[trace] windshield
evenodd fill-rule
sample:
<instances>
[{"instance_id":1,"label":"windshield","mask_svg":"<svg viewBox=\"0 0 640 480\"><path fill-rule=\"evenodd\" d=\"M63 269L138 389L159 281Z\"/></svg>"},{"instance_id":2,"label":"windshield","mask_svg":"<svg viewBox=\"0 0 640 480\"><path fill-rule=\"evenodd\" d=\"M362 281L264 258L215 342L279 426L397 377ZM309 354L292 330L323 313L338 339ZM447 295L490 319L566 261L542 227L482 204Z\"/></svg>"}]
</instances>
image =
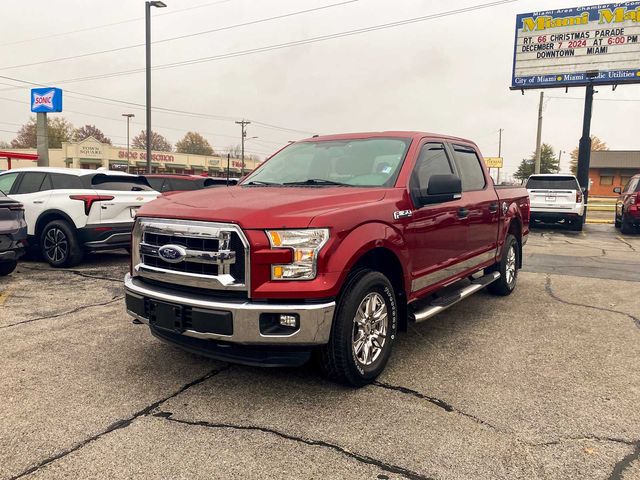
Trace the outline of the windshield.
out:
<instances>
[{"instance_id":1,"label":"windshield","mask_svg":"<svg viewBox=\"0 0 640 480\"><path fill-rule=\"evenodd\" d=\"M333 185L379 187L393 187L411 140L403 138L373 138L360 140L343 140L295 143L275 155L244 181L241 185L292 185L333 186Z\"/></svg>"},{"instance_id":2,"label":"windshield","mask_svg":"<svg viewBox=\"0 0 640 480\"><path fill-rule=\"evenodd\" d=\"M574 177L568 176L565 177L561 176L556 176L554 177L530 177L527 183L526 188L530 190L535 189L549 189L572 190L578 190L579 188L577 181Z\"/></svg>"}]
</instances>

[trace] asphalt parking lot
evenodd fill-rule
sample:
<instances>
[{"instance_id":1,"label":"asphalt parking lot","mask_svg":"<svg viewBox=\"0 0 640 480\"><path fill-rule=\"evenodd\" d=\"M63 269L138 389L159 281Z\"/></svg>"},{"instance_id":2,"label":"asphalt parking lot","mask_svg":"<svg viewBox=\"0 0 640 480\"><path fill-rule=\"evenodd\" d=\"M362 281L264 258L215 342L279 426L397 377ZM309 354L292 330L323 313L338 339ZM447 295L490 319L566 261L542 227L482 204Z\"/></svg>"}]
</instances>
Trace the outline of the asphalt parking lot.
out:
<instances>
[{"instance_id":1,"label":"asphalt parking lot","mask_svg":"<svg viewBox=\"0 0 640 480\"><path fill-rule=\"evenodd\" d=\"M237 366L200 358L155 340L144 325L134 325L124 311L122 278L129 265L125 252L103 253L74 270L53 270L39 262L23 262L16 273L0 283L0 479L35 478L214 478L611 479L640 479L640 235L623 237L609 225L588 225L583 233L548 229L534 230L527 246L518 288L510 298L496 298L482 292L400 336L390 363L377 384L355 391L324 381L313 368L270 370Z\"/></svg>"}]
</instances>

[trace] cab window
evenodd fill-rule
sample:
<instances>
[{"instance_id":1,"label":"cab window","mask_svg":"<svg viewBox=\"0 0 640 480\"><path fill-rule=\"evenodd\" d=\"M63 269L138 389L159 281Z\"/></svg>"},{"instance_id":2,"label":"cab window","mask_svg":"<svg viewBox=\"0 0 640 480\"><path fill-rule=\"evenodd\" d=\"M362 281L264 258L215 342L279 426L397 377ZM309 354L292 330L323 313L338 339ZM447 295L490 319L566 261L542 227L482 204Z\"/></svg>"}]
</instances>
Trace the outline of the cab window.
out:
<instances>
[{"instance_id":1,"label":"cab window","mask_svg":"<svg viewBox=\"0 0 640 480\"><path fill-rule=\"evenodd\" d=\"M421 149L420 154L417 160L411 180L413 188L419 187L420 188L427 189L430 177L434 175L440 175L453 174L453 170L451 164L445 150L444 144L440 143L426 143Z\"/></svg>"},{"instance_id":2,"label":"cab window","mask_svg":"<svg viewBox=\"0 0 640 480\"><path fill-rule=\"evenodd\" d=\"M475 191L484 189L486 185L484 170L475 150L469 147L454 145L454 153L455 159L461 178L463 191Z\"/></svg>"}]
</instances>

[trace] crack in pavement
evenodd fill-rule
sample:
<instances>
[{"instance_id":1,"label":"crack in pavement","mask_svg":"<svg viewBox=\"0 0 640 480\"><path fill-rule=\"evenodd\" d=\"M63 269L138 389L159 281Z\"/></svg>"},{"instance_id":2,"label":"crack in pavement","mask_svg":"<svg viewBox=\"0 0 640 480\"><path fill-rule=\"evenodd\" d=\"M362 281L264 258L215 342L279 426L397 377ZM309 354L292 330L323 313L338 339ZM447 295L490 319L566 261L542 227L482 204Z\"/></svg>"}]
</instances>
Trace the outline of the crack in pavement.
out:
<instances>
[{"instance_id":1,"label":"crack in pavement","mask_svg":"<svg viewBox=\"0 0 640 480\"><path fill-rule=\"evenodd\" d=\"M372 385L381 388L398 392L425 400L450 413L456 413L472 420L477 423L490 428L495 431L502 433L511 433L503 430L471 414L465 412L456 408L450 404L438 398L432 397L412 389L406 387L393 385L375 380Z\"/></svg>"},{"instance_id":2,"label":"crack in pavement","mask_svg":"<svg viewBox=\"0 0 640 480\"><path fill-rule=\"evenodd\" d=\"M70 448L47 458L20 473L9 478L9 480L16 480L30 474L35 472L41 468L74 452L80 449L103 436L120 429L128 427L133 421L142 416L146 416L152 411L167 401L182 393L190 388L203 382L229 368L229 364L223 368L211 370L206 374L184 385L170 395L150 404L142 409L137 411L131 416L125 419L118 420L102 431L76 444Z\"/></svg>"},{"instance_id":3,"label":"crack in pavement","mask_svg":"<svg viewBox=\"0 0 640 480\"><path fill-rule=\"evenodd\" d=\"M569 442L592 441L602 442L617 443L626 445L631 446L635 446L638 442L627 440L622 438L610 437L588 436L582 437L566 437L539 443L527 443L525 444L531 447L538 447L558 445L564 443Z\"/></svg>"},{"instance_id":4,"label":"crack in pavement","mask_svg":"<svg viewBox=\"0 0 640 480\"><path fill-rule=\"evenodd\" d=\"M119 279L98 275L93 275L85 273L79 270L63 269L48 269L32 267L28 267L24 265L20 265L20 267L28 270L44 272L60 272L69 273L83 277L88 278L109 281L113 282L124 283L124 279Z\"/></svg>"},{"instance_id":5,"label":"crack in pavement","mask_svg":"<svg viewBox=\"0 0 640 480\"><path fill-rule=\"evenodd\" d=\"M620 314L628 317L633 320L636 327L640 328L640 319L628 313L622 311L601 307L584 304L580 303L572 302L562 299L556 295L552 288L551 282L551 278L548 274L546 277L545 290L549 296L555 300L568 305L584 307L606 312Z\"/></svg>"},{"instance_id":6,"label":"crack in pavement","mask_svg":"<svg viewBox=\"0 0 640 480\"><path fill-rule=\"evenodd\" d=\"M634 252L636 252L636 250L634 246L628 242L623 238L619 236L616 237L616 238L631 249Z\"/></svg>"},{"instance_id":7,"label":"crack in pavement","mask_svg":"<svg viewBox=\"0 0 640 480\"><path fill-rule=\"evenodd\" d=\"M124 296L116 296L110 300L105 302L98 303L80 306L68 311L50 315L22 321L7 325L1 326L0 325L0 329L4 329L9 328L42 320L51 319L70 314L76 313L85 309L102 306L105 306L124 299Z\"/></svg>"},{"instance_id":8,"label":"crack in pavement","mask_svg":"<svg viewBox=\"0 0 640 480\"><path fill-rule=\"evenodd\" d=\"M217 429L228 429L244 431L258 431L278 436L282 438L311 446L317 446L331 449L340 453L361 463L372 465L377 467L384 471L400 475L412 480L435 480L431 477L428 477L400 466L389 464L369 456L352 452L338 445L320 440L310 439L296 436L270 428L257 426L223 423L215 423L204 421L193 421L171 418L172 412L157 412L154 416L173 422L186 425Z\"/></svg>"},{"instance_id":9,"label":"crack in pavement","mask_svg":"<svg viewBox=\"0 0 640 480\"><path fill-rule=\"evenodd\" d=\"M624 472L632 463L640 458L640 440L636 442L631 444L635 446L634 450L629 454L624 457L618 462L614 465L614 469L608 478L608 480L622 480Z\"/></svg>"}]
</instances>

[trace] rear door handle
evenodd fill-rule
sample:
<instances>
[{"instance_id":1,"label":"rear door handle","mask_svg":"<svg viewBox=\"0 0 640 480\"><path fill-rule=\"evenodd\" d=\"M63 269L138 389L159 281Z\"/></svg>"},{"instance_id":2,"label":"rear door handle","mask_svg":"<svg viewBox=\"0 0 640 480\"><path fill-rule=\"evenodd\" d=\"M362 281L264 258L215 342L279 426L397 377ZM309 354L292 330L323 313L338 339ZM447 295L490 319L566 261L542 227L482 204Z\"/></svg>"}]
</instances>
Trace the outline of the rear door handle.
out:
<instances>
[{"instance_id":1,"label":"rear door handle","mask_svg":"<svg viewBox=\"0 0 640 480\"><path fill-rule=\"evenodd\" d=\"M498 203L493 203L489 205L489 212L491 213L495 213L498 211L498 207L499 207Z\"/></svg>"},{"instance_id":2,"label":"rear door handle","mask_svg":"<svg viewBox=\"0 0 640 480\"><path fill-rule=\"evenodd\" d=\"M469 210L466 208L459 208L458 211L458 217L461 218L466 218L469 214Z\"/></svg>"}]
</instances>

